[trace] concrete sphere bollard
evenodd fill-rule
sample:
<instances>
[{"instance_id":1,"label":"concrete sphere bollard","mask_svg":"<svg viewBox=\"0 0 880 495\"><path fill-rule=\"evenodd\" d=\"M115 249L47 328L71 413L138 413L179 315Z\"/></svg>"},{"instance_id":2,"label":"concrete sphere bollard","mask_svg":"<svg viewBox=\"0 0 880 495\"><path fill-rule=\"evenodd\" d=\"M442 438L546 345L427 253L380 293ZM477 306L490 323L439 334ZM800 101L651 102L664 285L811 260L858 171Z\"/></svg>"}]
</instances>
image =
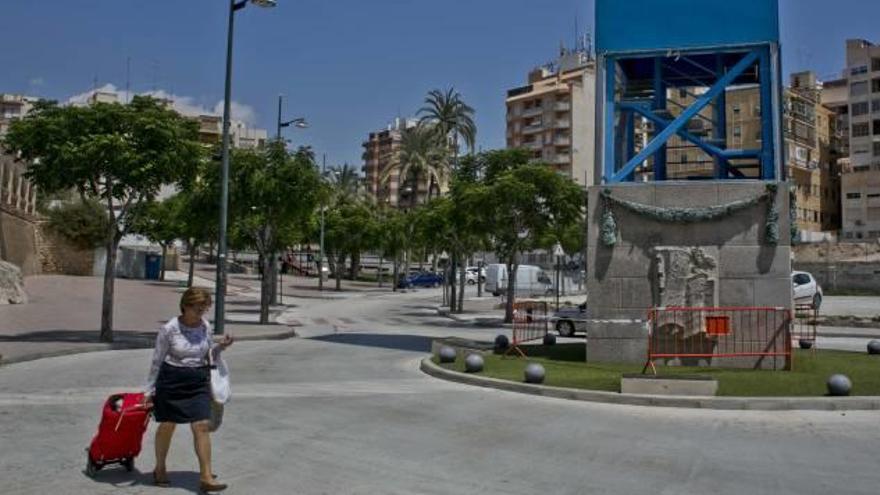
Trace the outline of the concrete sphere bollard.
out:
<instances>
[{"instance_id":1,"label":"concrete sphere bollard","mask_svg":"<svg viewBox=\"0 0 880 495\"><path fill-rule=\"evenodd\" d=\"M880 340L872 340L867 344L867 348L868 354L873 355L880 355Z\"/></svg>"},{"instance_id":2,"label":"concrete sphere bollard","mask_svg":"<svg viewBox=\"0 0 880 495\"><path fill-rule=\"evenodd\" d=\"M510 342L507 336L503 334L499 334L494 341L495 349L500 350L505 350L510 346Z\"/></svg>"},{"instance_id":3,"label":"concrete sphere bollard","mask_svg":"<svg viewBox=\"0 0 880 495\"><path fill-rule=\"evenodd\" d=\"M827 388L830 396L847 396L850 394L852 387L852 382L846 375L840 374L835 374L830 377L827 382Z\"/></svg>"},{"instance_id":4,"label":"concrete sphere bollard","mask_svg":"<svg viewBox=\"0 0 880 495\"><path fill-rule=\"evenodd\" d=\"M438 355L441 363L451 363L455 362L456 358L456 352L454 348L448 346L444 346L439 349Z\"/></svg>"},{"instance_id":5,"label":"concrete sphere bollard","mask_svg":"<svg viewBox=\"0 0 880 495\"><path fill-rule=\"evenodd\" d=\"M550 346L556 344L556 335L552 333L548 333L544 335L543 340L543 344L546 346Z\"/></svg>"},{"instance_id":6,"label":"concrete sphere bollard","mask_svg":"<svg viewBox=\"0 0 880 495\"><path fill-rule=\"evenodd\" d=\"M814 344L813 340L804 339L800 339L799 342L799 347L806 350L812 348Z\"/></svg>"},{"instance_id":7,"label":"concrete sphere bollard","mask_svg":"<svg viewBox=\"0 0 880 495\"><path fill-rule=\"evenodd\" d=\"M477 373L483 371L484 365L484 360L482 356L478 354L471 354L466 357L465 362L465 366L466 372L471 373Z\"/></svg>"},{"instance_id":8,"label":"concrete sphere bollard","mask_svg":"<svg viewBox=\"0 0 880 495\"><path fill-rule=\"evenodd\" d=\"M530 363L525 369L524 376L525 374L525 380L527 383L538 384L543 383L545 376L545 370L543 366L539 364L535 363Z\"/></svg>"}]
</instances>

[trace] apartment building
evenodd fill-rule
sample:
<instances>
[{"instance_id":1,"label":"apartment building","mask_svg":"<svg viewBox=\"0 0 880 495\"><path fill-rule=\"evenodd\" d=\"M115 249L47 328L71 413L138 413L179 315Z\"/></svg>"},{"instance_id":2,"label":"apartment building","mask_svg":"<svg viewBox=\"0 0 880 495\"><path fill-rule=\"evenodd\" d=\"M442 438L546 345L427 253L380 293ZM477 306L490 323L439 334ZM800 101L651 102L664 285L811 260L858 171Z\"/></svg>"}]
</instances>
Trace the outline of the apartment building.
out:
<instances>
[{"instance_id":1,"label":"apartment building","mask_svg":"<svg viewBox=\"0 0 880 495\"><path fill-rule=\"evenodd\" d=\"M4 136L8 130L9 126L13 120L20 118L27 114L33 107L38 98L28 96L13 94L4 94L0 93L0 137Z\"/></svg>"},{"instance_id":2,"label":"apartment building","mask_svg":"<svg viewBox=\"0 0 880 495\"><path fill-rule=\"evenodd\" d=\"M507 127L506 140L508 148L525 148L532 152L535 160L546 162L560 173L583 185L593 184L594 167L595 63L583 42L578 49L571 51L562 48L558 59L554 62L532 70L528 75L528 84L508 91L506 100L507 116Z\"/></svg>"},{"instance_id":3,"label":"apartment building","mask_svg":"<svg viewBox=\"0 0 880 495\"><path fill-rule=\"evenodd\" d=\"M865 40L847 40L846 49L846 72L848 93L847 97L849 124L849 162L841 169L842 219L842 239L853 241L875 240L880 239L880 46Z\"/></svg>"},{"instance_id":4,"label":"apartment building","mask_svg":"<svg viewBox=\"0 0 880 495\"><path fill-rule=\"evenodd\" d=\"M397 118L383 130L370 133L367 140L363 143L364 151L363 155L364 163L362 168L365 191L378 203L397 208L410 208L427 201L429 184L428 178L423 176L401 177L399 173L401 142L405 131L418 125L418 119ZM432 194L437 195L441 190L435 189ZM446 185L434 185L444 189Z\"/></svg>"}]
</instances>

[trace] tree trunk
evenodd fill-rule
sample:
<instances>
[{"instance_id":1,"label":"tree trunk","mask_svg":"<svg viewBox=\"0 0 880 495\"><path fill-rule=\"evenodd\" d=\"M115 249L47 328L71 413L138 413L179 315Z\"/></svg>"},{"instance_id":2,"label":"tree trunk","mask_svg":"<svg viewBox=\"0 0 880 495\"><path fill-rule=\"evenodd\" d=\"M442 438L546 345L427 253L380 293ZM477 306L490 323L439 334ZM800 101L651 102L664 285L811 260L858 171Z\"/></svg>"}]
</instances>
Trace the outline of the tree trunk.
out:
<instances>
[{"instance_id":1,"label":"tree trunk","mask_svg":"<svg viewBox=\"0 0 880 495\"><path fill-rule=\"evenodd\" d=\"M464 297L466 282L466 273L467 263L462 262L459 268L459 286L458 313L463 313L464 309Z\"/></svg>"},{"instance_id":2,"label":"tree trunk","mask_svg":"<svg viewBox=\"0 0 880 495\"><path fill-rule=\"evenodd\" d=\"M399 278L399 259L396 254L393 261L393 273L392 288L393 292L397 292L398 288Z\"/></svg>"},{"instance_id":3,"label":"tree trunk","mask_svg":"<svg viewBox=\"0 0 880 495\"><path fill-rule=\"evenodd\" d=\"M377 275L377 279L378 287L381 288L383 287L383 266L384 256L380 255L378 266Z\"/></svg>"},{"instance_id":4,"label":"tree trunk","mask_svg":"<svg viewBox=\"0 0 880 495\"><path fill-rule=\"evenodd\" d=\"M341 291L341 282L345 268L346 255L342 254L337 257L335 277L335 291Z\"/></svg>"},{"instance_id":5,"label":"tree trunk","mask_svg":"<svg viewBox=\"0 0 880 495\"><path fill-rule=\"evenodd\" d=\"M109 343L113 341L113 320L115 280L117 251L121 235L114 234L110 241L105 245L107 251L106 255L101 314L100 341Z\"/></svg>"},{"instance_id":6,"label":"tree trunk","mask_svg":"<svg viewBox=\"0 0 880 495\"><path fill-rule=\"evenodd\" d=\"M272 290L272 278L271 274L273 261L271 255L260 256L261 265L260 270L263 276L261 278L261 285L260 310L259 323L264 325L269 323L269 307L271 302Z\"/></svg>"},{"instance_id":7,"label":"tree trunk","mask_svg":"<svg viewBox=\"0 0 880 495\"><path fill-rule=\"evenodd\" d=\"M513 308L515 299L516 281L516 274L518 267L518 263L516 263L515 256L511 256L507 263L508 282L507 285L507 298L504 323L513 323Z\"/></svg>"},{"instance_id":8,"label":"tree trunk","mask_svg":"<svg viewBox=\"0 0 880 495\"><path fill-rule=\"evenodd\" d=\"M189 265L187 287L192 287L194 282L194 269L195 259L198 248L198 243L189 242L189 257L190 255Z\"/></svg>"},{"instance_id":9,"label":"tree trunk","mask_svg":"<svg viewBox=\"0 0 880 495\"><path fill-rule=\"evenodd\" d=\"M456 298L456 277L457 255L453 252L450 258L450 264L448 268L449 276L449 282L448 286L449 296L449 302L450 312L455 312L457 307Z\"/></svg>"},{"instance_id":10,"label":"tree trunk","mask_svg":"<svg viewBox=\"0 0 880 495\"><path fill-rule=\"evenodd\" d=\"M277 261L278 255L274 252L267 256L268 260L267 273L269 274L270 282L269 299L271 304L280 304L278 290L278 265Z\"/></svg>"},{"instance_id":11,"label":"tree trunk","mask_svg":"<svg viewBox=\"0 0 880 495\"><path fill-rule=\"evenodd\" d=\"M357 280L360 270L360 257L361 253L359 251L355 251L351 253L351 264L349 268L349 275L351 280Z\"/></svg>"},{"instance_id":12,"label":"tree trunk","mask_svg":"<svg viewBox=\"0 0 880 495\"><path fill-rule=\"evenodd\" d=\"M161 243L162 252L161 257L160 268L159 281L165 281L166 270L165 268L167 256L168 247L166 243Z\"/></svg>"}]
</instances>

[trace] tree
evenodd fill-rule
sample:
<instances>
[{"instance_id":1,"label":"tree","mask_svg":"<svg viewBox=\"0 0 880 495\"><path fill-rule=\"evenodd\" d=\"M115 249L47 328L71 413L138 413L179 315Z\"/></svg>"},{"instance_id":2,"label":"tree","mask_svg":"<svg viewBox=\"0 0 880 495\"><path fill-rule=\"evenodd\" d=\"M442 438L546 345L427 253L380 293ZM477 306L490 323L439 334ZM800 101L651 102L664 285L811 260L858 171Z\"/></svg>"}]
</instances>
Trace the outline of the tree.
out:
<instances>
[{"instance_id":1,"label":"tree","mask_svg":"<svg viewBox=\"0 0 880 495\"><path fill-rule=\"evenodd\" d=\"M506 263L508 276L506 322L512 322L516 275L519 255L525 251L541 248L548 248L558 240L562 240L563 233L583 218L582 190L570 180L556 173L548 165L537 163L528 163L527 156L517 150L488 151L475 161L482 166L476 167L483 179L469 188L462 199L462 207L467 211L477 211L481 214L473 217L476 227L488 234L498 258Z\"/></svg>"},{"instance_id":2,"label":"tree","mask_svg":"<svg viewBox=\"0 0 880 495\"><path fill-rule=\"evenodd\" d=\"M176 195L159 202L148 202L140 205L132 210L130 231L148 238L152 242L159 244L162 250L162 264L160 272L160 280L165 281L165 265L168 249L173 243L185 233L184 220L188 213L184 208L183 197Z\"/></svg>"},{"instance_id":3,"label":"tree","mask_svg":"<svg viewBox=\"0 0 880 495\"><path fill-rule=\"evenodd\" d=\"M454 162L457 166L460 139L464 142L471 154L473 154L476 141L476 126L473 119L474 109L465 103L458 92L451 87L445 91L435 89L429 92L424 101L424 105L418 112L421 116L420 122L434 124L439 137L443 140L451 139L454 157Z\"/></svg>"},{"instance_id":4,"label":"tree","mask_svg":"<svg viewBox=\"0 0 880 495\"><path fill-rule=\"evenodd\" d=\"M262 279L261 285L260 324L269 323L269 307L274 289L273 285L277 254L282 249L292 243L305 232L309 218L319 200L320 178L310 154L299 152L290 155L280 142L273 142L265 150L235 150L232 157L230 174L231 222L234 231L230 237L251 245L260 254Z\"/></svg>"},{"instance_id":5,"label":"tree","mask_svg":"<svg viewBox=\"0 0 880 495\"><path fill-rule=\"evenodd\" d=\"M427 201L431 200L435 188L442 192L449 177L448 151L443 141L439 139L434 124L421 123L416 126L406 129L402 133L399 151L396 156L396 160L385 169L379 179L380 183L385 185L396 172L398 180L398 191L402 191L408 182L414 182L416 186L411 193L417 197L417 186L421 177L427 176L428 182Z\"/></svg>"},{"instance_id":6,"label":"tree","mask_svg":"<svg viewBox=\"0 0 880 495\"><path fill-rule=\"evenodd\" d=\"M97 103L86 107L60 106L53 102L39 102L28 116L12 123L5 140L5 146L28 162L28 178L42 190L50 194L75 189L81 197L98 199L106 208L104 212L110 225L104 244L107 251L102 302L100 339L105 342L113 341L113 314L115 267L119 242L130 229L130 215L133 208L156 197L161 186L178 182L191 174L199 162L202 150L198 142L198 127L195 122L184 118L155 99L137 96L128 105Z\"/></svg>"},{"instance_id":7,"label":"tree","mask_svg":"<svg viewBox=\"0 0 880 495\"><path fill-rule=\"evenodd\" d=\"M111 227L105 214L104 206L99 202L93 199L81 200L77 198L58 207L50 209L47 213L48 221L47 225L53 231L68 241L75 247L81 249L94 249L103 245Z\"/></svg>"}]
</instances>

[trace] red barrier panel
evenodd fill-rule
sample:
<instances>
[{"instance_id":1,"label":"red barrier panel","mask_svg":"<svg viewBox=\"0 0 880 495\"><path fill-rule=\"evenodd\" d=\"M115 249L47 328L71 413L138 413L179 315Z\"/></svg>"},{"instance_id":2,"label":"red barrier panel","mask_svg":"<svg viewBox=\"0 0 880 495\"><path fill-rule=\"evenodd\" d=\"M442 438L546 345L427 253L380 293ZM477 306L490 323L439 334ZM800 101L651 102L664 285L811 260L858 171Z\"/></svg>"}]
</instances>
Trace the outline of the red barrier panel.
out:
<instances>
[{"instance_id":1,"label":"red barrier panel","mask_svg":"<svg viewBox=\"0 0 880 495\"><path fill-rule=\"evenodd\" d=\"M505 356L512 351L516 351L523 358L527 357L520 344L541 339L548 333L548 303L540 301L522 301L514 303L513 326L513 337L511 347L505 352Z\"/></svg>"},{"instance_id":2,"label":"red barrier panel","mask_svg":"<svg viewBox=\"0 0 880 495\"><path fill-rule=\"evenodd\" d=\"M754 368L791 369L791 312L784 308L755 307L741 308L706 308L665 307L649 310L649 330L648 355L643 374L650 366L656 374L655 361L664 360L667 364L717 366L722 359L733 360L727 362L738 368ZM779 359L785 360L780 367Z\"/></svg>"}]
</instances>

